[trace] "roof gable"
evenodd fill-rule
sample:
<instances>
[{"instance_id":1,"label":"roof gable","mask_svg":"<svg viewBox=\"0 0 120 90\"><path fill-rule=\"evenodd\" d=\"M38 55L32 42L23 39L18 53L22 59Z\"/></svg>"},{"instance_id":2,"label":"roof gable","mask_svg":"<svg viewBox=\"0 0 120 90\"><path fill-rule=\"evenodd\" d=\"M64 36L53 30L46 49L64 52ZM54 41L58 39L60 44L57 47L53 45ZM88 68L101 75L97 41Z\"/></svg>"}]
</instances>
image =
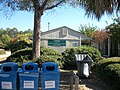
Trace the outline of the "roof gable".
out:
<instances>
[{"instance_id":1,"label":"roof gable","mask_svg":"<svg viewBox=\"0 0 120 90\"><path fill-rule=\"evenodd\" d=\"M72 30L78 33L80 33L80 32L72 29L66 26L64 26L50 30L43 32L41 33L48 33L53 32L60 29L64 28L68 28L68 30Z\"/></svg>"},{"instance_id":2,"label":"roof gable","mask_svg":"<svg viewBox=\"0 0 120 90\"><path fill-rule=\"evenodd\" d=\"M91 38L86 36L82 34L80 34L80 32L72 29L66 26L61 26L63 27L56 28L48 31L42 32L41 31L41 35L49 34L55 32L62 30L64 28L68 28L66 29L72 32L71 34L75 33L77 36L78 37L80 37L81 35L82 38L91 40ZM70 34L70 33L69 32L69 34Z\"/></svg>"}]
</instances>

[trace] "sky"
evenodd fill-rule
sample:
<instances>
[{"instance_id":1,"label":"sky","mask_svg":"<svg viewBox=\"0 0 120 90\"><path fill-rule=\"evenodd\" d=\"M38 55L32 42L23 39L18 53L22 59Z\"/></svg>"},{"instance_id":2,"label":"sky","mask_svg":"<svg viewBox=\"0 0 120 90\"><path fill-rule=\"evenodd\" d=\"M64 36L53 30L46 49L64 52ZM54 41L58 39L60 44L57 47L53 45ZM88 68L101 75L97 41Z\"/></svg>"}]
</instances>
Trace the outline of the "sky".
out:
<instances>
[{"instance_id":1,"label":"sky","mask_svg":"<svg viewBox=\"0 0 120 90\"><path fill-rule=\"evenodd\" d=\"M67 5L63 7L58 7L52 10L48 11L44 13L41 19L41 31L43 31L43 32L48 30L48 23L50 23L49 26L49 30L51 30L59 27L66 26L77 31L79 31L80 24L81 25L85 25L96 26L100 29L104 29L105 27L113 22L112 18L115 16L110 15L112 16L104 15L100 20L99 22L97 19L87 18L89 17L85 16L85 11L81 8L74 8L70 6L67 6ZM17 12L13 12L12 15L8 15L7 19L1 10L0 12L0 28L1 28L5 29L9 27L10 28L16 27L19 31L24 31L30 29L32 29L33 31L34 25L34 13L30 12L25 12L21 11ZM107 20L107 24L106 22Z\"/></svg>"}]
</instances>

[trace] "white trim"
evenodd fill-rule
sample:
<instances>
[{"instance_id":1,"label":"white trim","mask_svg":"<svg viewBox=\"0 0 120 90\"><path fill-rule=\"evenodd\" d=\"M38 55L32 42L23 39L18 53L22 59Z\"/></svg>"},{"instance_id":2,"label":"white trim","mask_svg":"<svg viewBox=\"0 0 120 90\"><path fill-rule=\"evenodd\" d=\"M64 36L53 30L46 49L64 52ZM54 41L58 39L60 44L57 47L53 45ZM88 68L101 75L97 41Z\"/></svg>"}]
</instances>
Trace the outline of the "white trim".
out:
<instances>
[{"instance_id":1,"label":"white trim","mask_svg":"<svg viewBox=\"0 0 120 90\"><path fill-rule=\"evenodd\" d=\"M41 40L47 40L51 39L58 40L79 40L81 39L69 38L41 38Z\"/></svg>"}]
</instances>

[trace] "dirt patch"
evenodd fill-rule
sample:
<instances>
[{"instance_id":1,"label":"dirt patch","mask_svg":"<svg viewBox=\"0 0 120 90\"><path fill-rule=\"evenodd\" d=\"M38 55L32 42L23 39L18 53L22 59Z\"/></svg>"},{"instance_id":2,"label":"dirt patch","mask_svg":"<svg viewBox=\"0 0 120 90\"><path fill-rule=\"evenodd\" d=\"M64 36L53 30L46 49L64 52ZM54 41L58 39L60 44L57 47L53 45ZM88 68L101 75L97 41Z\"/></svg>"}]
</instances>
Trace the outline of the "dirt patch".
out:
<instances>
[{"instance_id":1,"label":"dirt patch","mask_svg":"<svg viewBox=\"0 0 120 90\"><path fill-rule=\"evenodd\" d=\"M93 73L91 73L90 76L90 78L86 79L80 79L80 85L84 85L86 86L84 87L88 89L82 89L83 90L113 90L112 87L109 86L103 81L99 78Z\"/></svg>"},{"instance_id":2,"label":"dirt patch","mask_svg":"<svg viewBox=\"0 0 120 90\"><path fill-rule=\"evenodd\" d=\"M89 78L80 78L79 83L80 83L79 86L79 90L115 90L111 88L113 87L108 86L104 81L103 81L99 78L93 73L91 73ZM70 90L70 83L69 85L70 81L69 72L61 72L60 88L60 90Z\"/></svg>"}]
</instances>

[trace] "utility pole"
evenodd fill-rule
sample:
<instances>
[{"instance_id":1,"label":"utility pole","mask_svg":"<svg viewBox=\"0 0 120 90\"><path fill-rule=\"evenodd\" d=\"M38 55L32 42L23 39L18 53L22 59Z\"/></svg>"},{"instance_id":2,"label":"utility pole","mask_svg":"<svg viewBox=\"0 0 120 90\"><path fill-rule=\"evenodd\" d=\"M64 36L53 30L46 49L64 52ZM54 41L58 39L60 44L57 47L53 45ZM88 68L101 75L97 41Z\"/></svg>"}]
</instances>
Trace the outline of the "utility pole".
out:
<instances>
[{"instance_id":1,"label":"utility pole","mask_svg":"<svg viewBox=\"0 0 120 90\"><path fill-rule=\"evenodd\" d=\"M48 32L50 28L50 22L48 22Z\"/></svg>"}]
</instances>

